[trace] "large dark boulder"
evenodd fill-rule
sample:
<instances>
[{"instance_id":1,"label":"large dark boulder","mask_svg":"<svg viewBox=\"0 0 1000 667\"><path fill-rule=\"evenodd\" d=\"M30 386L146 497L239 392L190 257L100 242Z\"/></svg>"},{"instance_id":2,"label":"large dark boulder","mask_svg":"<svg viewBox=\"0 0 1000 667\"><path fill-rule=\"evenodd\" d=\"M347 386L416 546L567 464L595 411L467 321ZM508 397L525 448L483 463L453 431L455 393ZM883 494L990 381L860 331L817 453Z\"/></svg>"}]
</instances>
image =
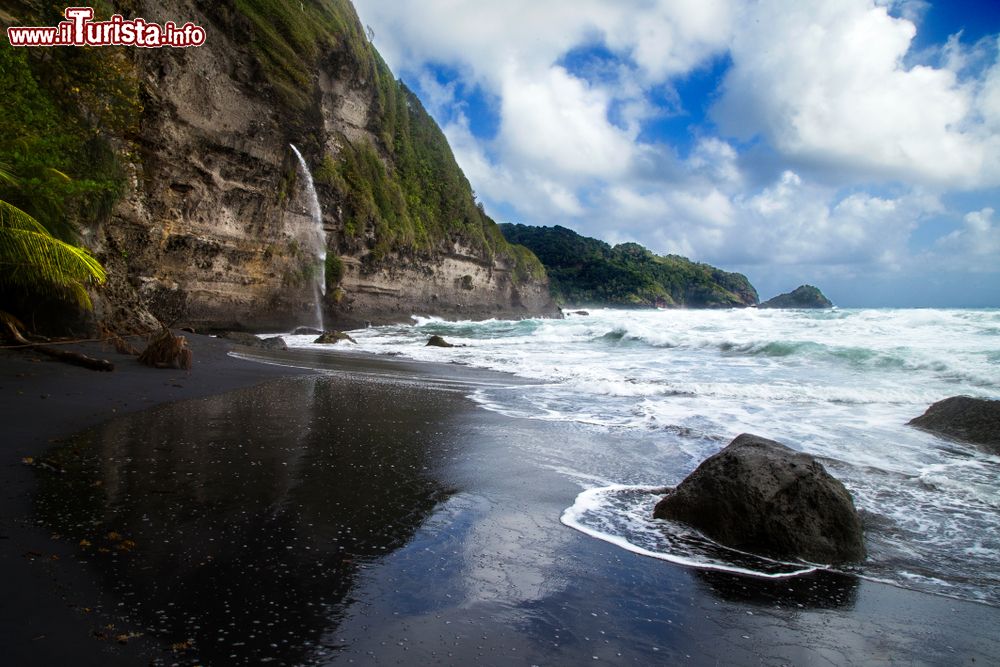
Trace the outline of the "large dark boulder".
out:
<instances>
[{"instance_id":1,"label":"large dark boulder","mask_svg":"<svg viewBox=\"0 0 1000 667\"><path fill-rule=\"evenodd\" d=\"M965 396L956 396L935 403L921 416L912 420L907 424L947 438L982 445L995 454L1000 454L1000 400L977 399Z\"/></svg>"},{"instance_id":2,"label":"large dark boulder","mask_svg":"<svg viewBox=\"0 0 1000 667\"><path fill-rule=\"evenodd\" d=\"M762 303L757 307L765 309L824 309L831 308L835 305L816 287L809 285L803 285L788 293L782 294Z\"/></svg>"},{"instance_id":3,"label":"large dark boulder","mask_svg":"<svg viewBox=\"0 0 1000 667\"><path fill-rule=\"evenodd\" d=\"M830 564L862 561L865 556L862 526L851 497L844 485L828 474L822 465L812 457L758 436L742 434L719 453L707 459L677 487L656 505L653 517L686 523L721 544L747 552L784 559L795 559Z\"/></svg>"},{"instance_id":4,"label":"large dark boulder","mask_svg":"<svg viewBox=\"0 0 1000 667\"><path fill-rule=\"evenodd\" d=\"M285 351L288 349L287 344L283 338L278 336L262 339L260 342L260 347L267 350Z\"/></svg>"}]
</instances>

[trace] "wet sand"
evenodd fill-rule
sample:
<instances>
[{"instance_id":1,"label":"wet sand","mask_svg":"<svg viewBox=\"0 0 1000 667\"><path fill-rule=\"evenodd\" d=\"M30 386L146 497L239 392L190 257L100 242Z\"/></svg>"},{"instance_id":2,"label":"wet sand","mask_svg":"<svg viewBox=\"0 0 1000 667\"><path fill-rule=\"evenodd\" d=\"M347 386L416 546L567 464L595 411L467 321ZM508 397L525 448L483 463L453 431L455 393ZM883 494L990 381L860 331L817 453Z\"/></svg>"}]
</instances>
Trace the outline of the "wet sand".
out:
<instances>
[{"instance_id":1,"label":"wet sand","mask_svg":"<svg viewBox=\"0 0 1000 667\"><path fill-rule=\"evenodd\" d=\"M16 664L132 664L153 660L194 664L578 664L597 660L631 664L889 664L995 664L1000 661L1000 610L831 574L775 582L693 570L629 553L563 526L558 519L582 488L557 470L558 451L605 447L614 436L575 425L508 418L482 409L466 397L482 383L512 384L512 378L455 367L349 355L326 361L328 373L308 373L226 357L223 342L196 338L192 374L136 368L114 378L47 362L2 357L5 422L15 426L15 438L4 445L4 508L0 543L7 582L0 620ZM318 359L312 352L269 355L272 361L310 366ZM142 633L120 645L114 637ZM21 463L22 456L36 456L35 466Z\"/></svg>"},{"instance_id":2,"label":"wet sand","mask_svg":"<svg viewBox=\"0 0 1000 667\"><path fill-rule=\"evenodd\" d=\"M119 645L117 637L138 630L121 624L116 603L111 601L76 546L65 539L53 539L53 532L39 523L34 507L39 472L45 471L44 454L61 438L112 419L167 402L209 396L281 377L305 374L299 370L237 360L227 355L234 345L211 337L186 334L195 354L192 372L150 369L137 363L134 357L118 354L108 345L93 343L70 345L65 348L115 362L113 373L96 372L62 363L40 354L0 349L0 421L4 426L0 444L0 565L3 574L0 595L0 628L6 665L102 664L145 664L148 655L160 655L160 644L147 636L131 638ZM28 456L36 460L32 467L21 461Z\"/></svg>"}]
</instances>

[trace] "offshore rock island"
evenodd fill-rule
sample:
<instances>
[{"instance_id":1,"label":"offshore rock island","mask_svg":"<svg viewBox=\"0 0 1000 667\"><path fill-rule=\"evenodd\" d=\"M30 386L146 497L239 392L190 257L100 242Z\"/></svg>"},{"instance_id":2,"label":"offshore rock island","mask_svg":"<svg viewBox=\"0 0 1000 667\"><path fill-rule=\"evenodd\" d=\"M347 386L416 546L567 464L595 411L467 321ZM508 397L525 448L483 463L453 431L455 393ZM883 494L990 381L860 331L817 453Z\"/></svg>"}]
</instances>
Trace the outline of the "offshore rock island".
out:
<instances>
[{"instance_id":1,"label":"offshore rock island","mask_svg":"<svg viewBox=\"0 0 1000 667\"><path fill-rule=\"evenodd\" d=\"M834 304L816 287L809 285L802 285L791 292L779 295L760 304L759 307L765 309L824 309L833 308Z\"/></svg>"}]
</instances>

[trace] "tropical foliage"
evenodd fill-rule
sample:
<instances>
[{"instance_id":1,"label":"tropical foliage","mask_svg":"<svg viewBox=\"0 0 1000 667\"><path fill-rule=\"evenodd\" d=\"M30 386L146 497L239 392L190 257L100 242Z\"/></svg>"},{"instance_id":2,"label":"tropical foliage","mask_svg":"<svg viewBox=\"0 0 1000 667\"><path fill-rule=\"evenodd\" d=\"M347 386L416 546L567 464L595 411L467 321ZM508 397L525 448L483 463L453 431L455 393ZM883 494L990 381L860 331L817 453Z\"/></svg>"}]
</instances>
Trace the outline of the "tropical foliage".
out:
<instances>
[{"instance_id":1,"label":"tropical foliage","mask_svg":"<svg viewBox=\"0 0 1000 667\"><path fill-rule=\"evenodd\" d=\"M107 276L99 261L86 249L78 245L80 228L104 221L123 189L124 179L120 164L125 138L136 129L140 112L138 84L128 53L120 48L20 49L5 47L0 48L0 91L7 113L0 114L0 259L0 289L8 309L14 300L29 303L41 296L56 296L88 309L92 306L86 287L104 282ZM61 19L65 3L37 0L33 2L15 2L12 10L20 23L31 25L53 25ZM95 3L99 15L110 16L112 7L103 1Z\"/></svg>"},{"instance_id":2,"label":"tropical foliage","mask_svg":"<svg viewBox=\"0 0 1000 667\"><path fill-rule=\"evenodd\" d=\"M285 104L295 111L305 111L312 103L313 79L317 62L326 54L343 54L353 62L371 66L367 61L369 47L350 0L324 0L305 2L289 2L285 0L234 0L238 12L249 20L251 29L250 44L269 83ZM362 73L369 76L371 69Z\"/></svg>"},{"instance_id":3,"label":"tropical foliage","mask_svg":"<svg viewBox=\"0 0 1000 667\"><path fill-rule=\"evenodd\" d=\"M89 285L103 283L107 277L100 263L84 248L72 245L55 238L39 223L27 213L7 202L0 201L0 286L31 293L44 293L71 299L82 307L91 308L91 302L85 287Z\"/></svg>"},{"instance_id":4,"label":"tropical foliage","mask_svg":"<svg viewBox=\"0 0 1000 667\"><path fill-rule=\"evenodd\" d=\"M757 304L757 293L745 276L725 271L675 255L657 256L639 244L626 243L613 246L592 238L584 237L564 227L537 227L504 224L500 228L509 241L527 246L541 260L550 279L554 297L561 303L577 305L725 307L736 307Z\"/></svg>"},{"instance_id":5,"label":"tropical foliage","mask_svg":"<svg viewBox=\"0 0 1000 667\"><path fill-rule=\"evenodd\" d=\"M124 182L117 139L134 131L139 118L138 84L125 53L112 47L95 48L21 49L0 47L0 94L9 113L0 114L0 155L10 170L18 175L18 183L0 182L0 198L28 213L58 238L74 242L78 227L105 219L122 190Z\"/></svg>"},{"instance_id":6,"label":"tropical foliage","mask_svg":"<svg viewBox=\"0 0 1000 667\"><path fill-rule=\"evenodd\" d=\"M375 92L367 128L372 138L337 136L338 152L322 154L314 171L315 182L343 205L343 252L366 252L368 262L378 264L391 254L428 255L452 251L456 244L481 255L509 263L520 280L544 278L544 268L528 250L512 247L476 200L470 185L456 162L444 134L413 93L395 77L371 43L348 0L328 0L306 4L264 0L237 0L236 7L251 20L251 43L268 83L290 109L305 112L314 101L316 64L341 73L361 90Z\"/></svg>"}]
</instances>

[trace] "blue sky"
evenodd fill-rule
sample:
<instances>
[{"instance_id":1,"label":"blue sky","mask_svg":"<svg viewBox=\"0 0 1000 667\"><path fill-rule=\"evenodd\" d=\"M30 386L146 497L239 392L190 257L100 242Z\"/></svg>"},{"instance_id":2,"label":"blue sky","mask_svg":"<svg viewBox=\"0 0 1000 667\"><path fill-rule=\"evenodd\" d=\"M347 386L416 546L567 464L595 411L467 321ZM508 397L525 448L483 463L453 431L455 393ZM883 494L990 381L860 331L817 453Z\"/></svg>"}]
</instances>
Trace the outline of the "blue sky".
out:
<instances>
[{"instance_id":1,"label":"blue sky","mask_svg":"<svg viewBox=\"0 0 1000 667\"><path fill-rule=\"evenodd\" d=\"M376 47L442 126L458 160L488 212L499 222L565 226L610 242L637 241L660 253L675 253L747 274L764 299L803 283L816 284L842 306L1000 306L1000 2L960 0L702 0L696 4L663 0L437 0L403 3L387 0L354 0L363 23L374 29Z\"/></svg>"}]
</instances>

